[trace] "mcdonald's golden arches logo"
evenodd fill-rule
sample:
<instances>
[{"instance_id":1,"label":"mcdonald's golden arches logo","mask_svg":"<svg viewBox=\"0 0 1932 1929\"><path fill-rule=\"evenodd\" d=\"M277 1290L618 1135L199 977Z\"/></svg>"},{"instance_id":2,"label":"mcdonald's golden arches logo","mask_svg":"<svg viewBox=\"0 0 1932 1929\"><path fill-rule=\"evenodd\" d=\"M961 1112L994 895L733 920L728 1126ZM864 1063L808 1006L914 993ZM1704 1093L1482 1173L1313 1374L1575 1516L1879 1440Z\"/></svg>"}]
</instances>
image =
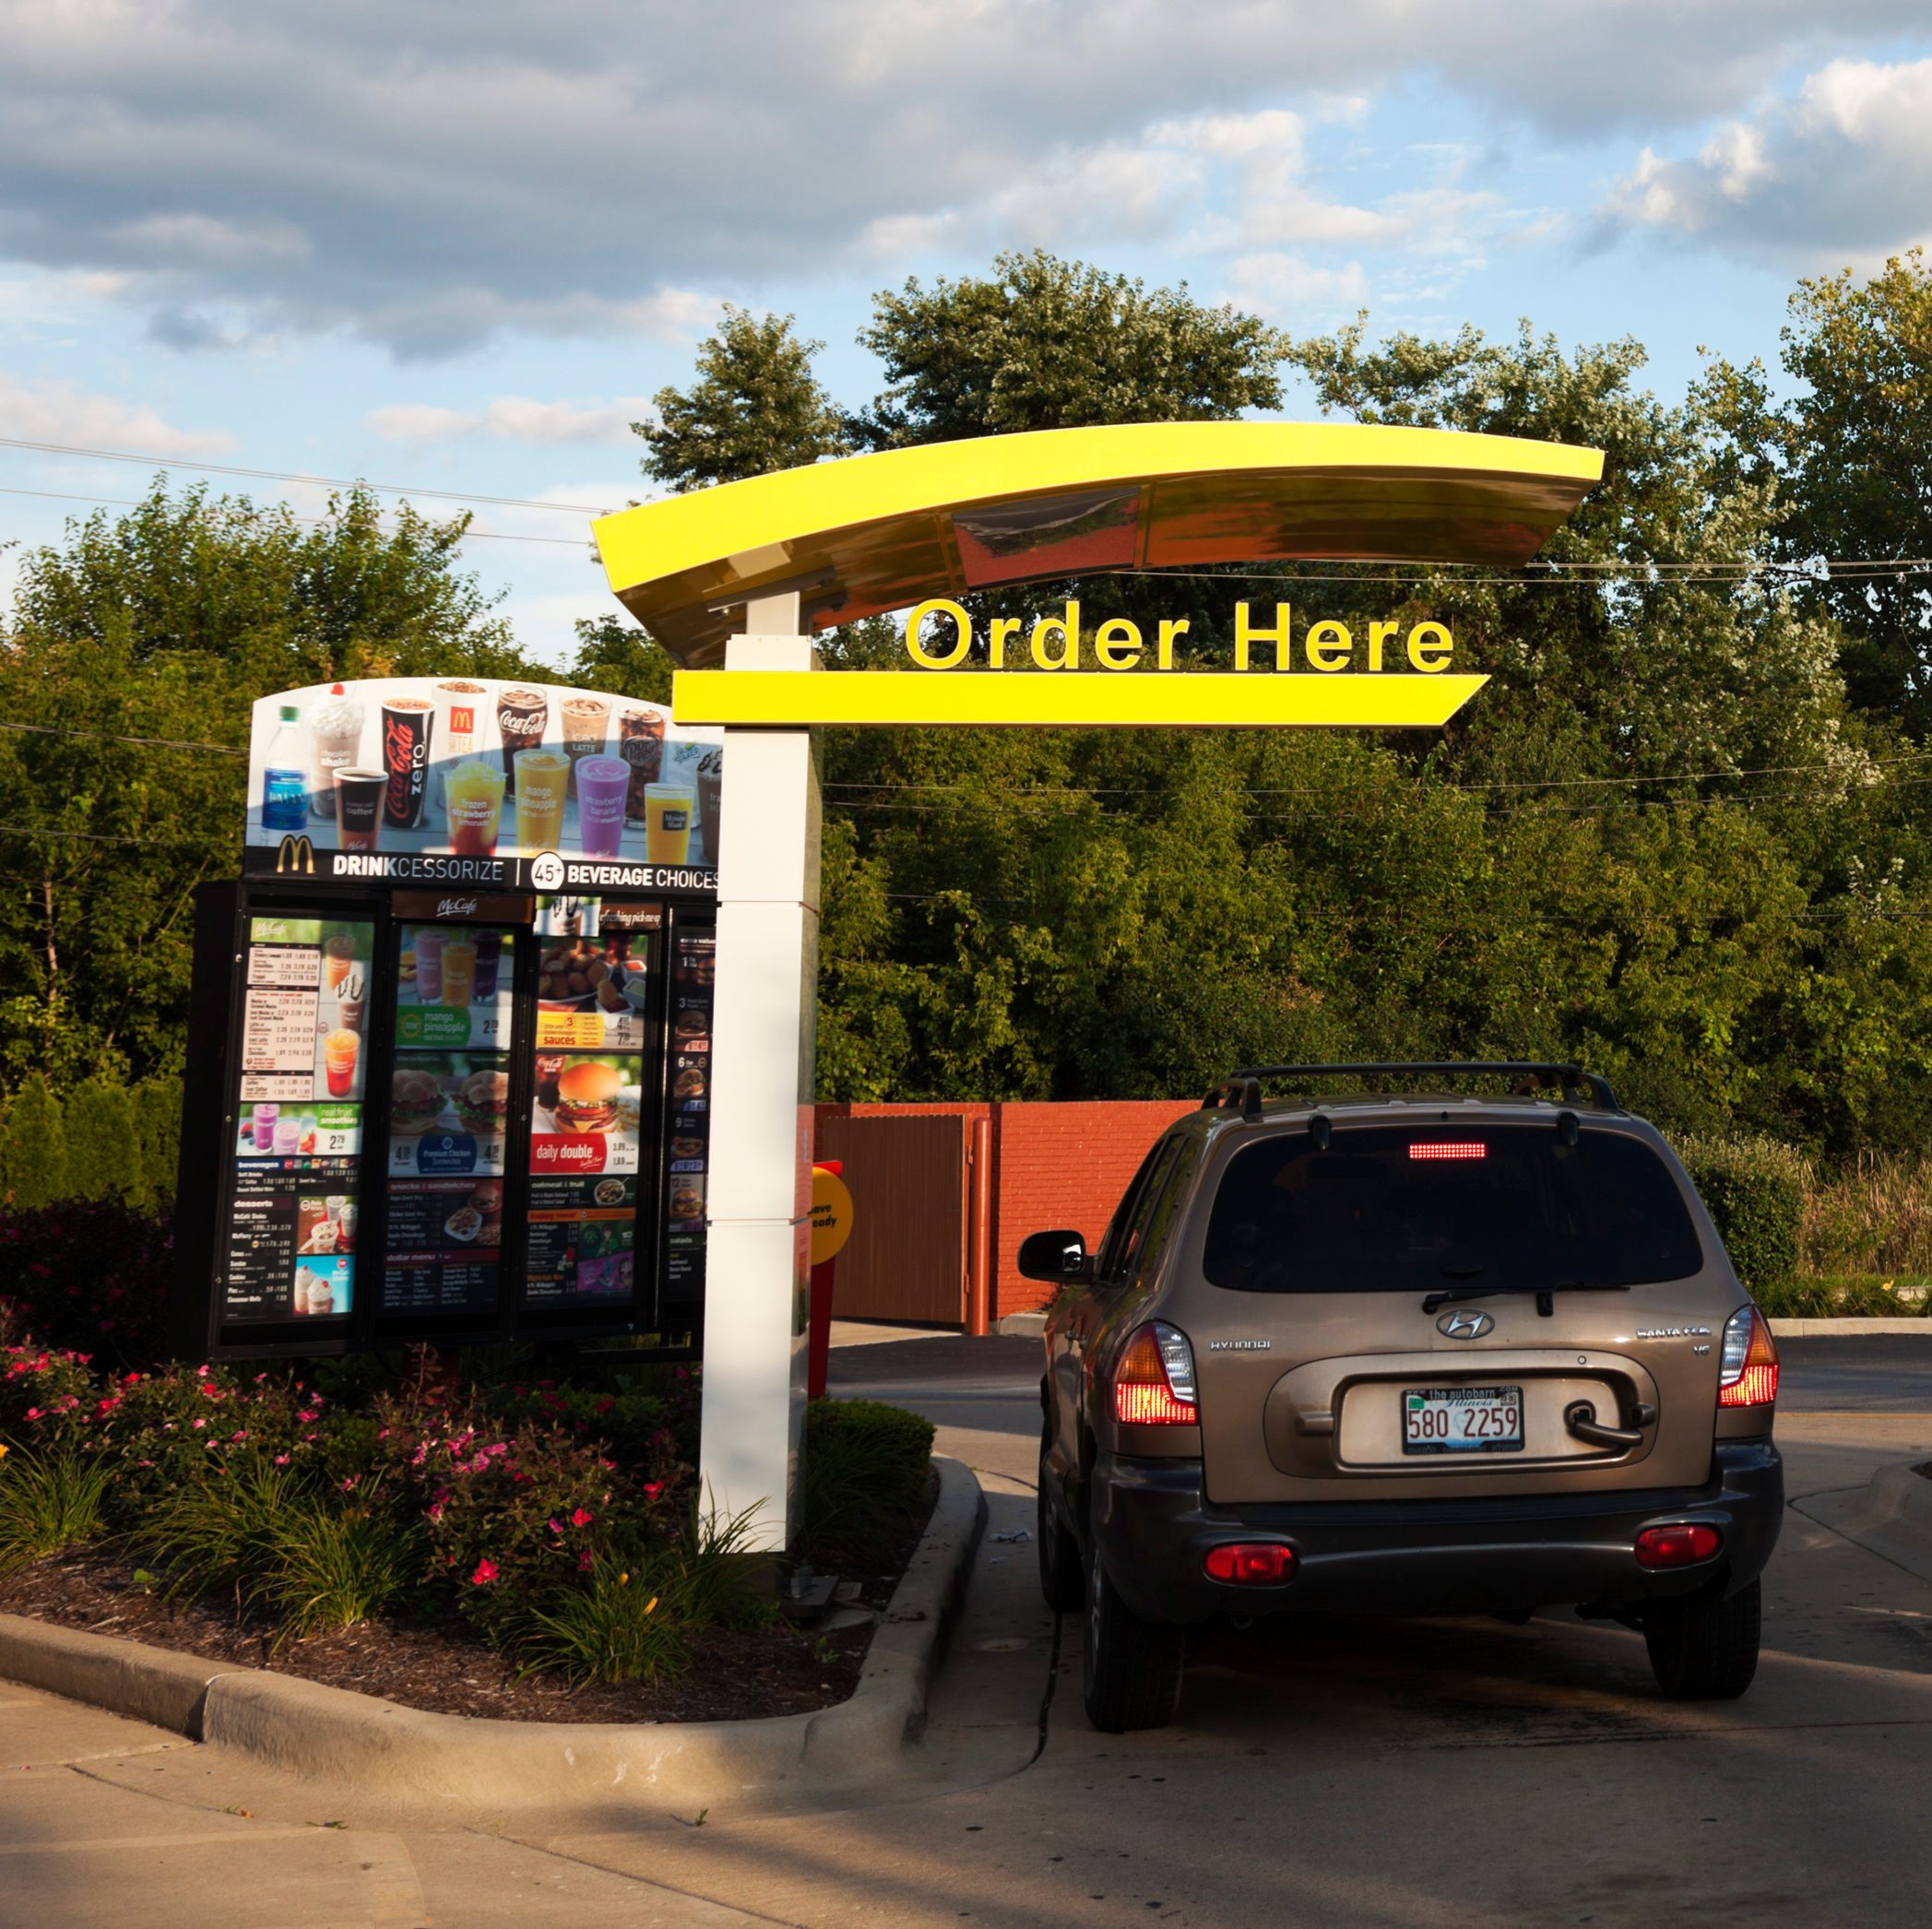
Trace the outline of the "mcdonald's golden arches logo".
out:
<instances>
[{"instance_id":1,"label":"mcdonald's golden arches logo","mask_svg":"<svg viewBox=\"0 0 1932 1929\"><path fill-rule=\"evenodd\" d=\"M315 870L314 845L308 834L283 835L279 848L275 867L275 874L314 875Z\"/></svg>"}]
</instances>

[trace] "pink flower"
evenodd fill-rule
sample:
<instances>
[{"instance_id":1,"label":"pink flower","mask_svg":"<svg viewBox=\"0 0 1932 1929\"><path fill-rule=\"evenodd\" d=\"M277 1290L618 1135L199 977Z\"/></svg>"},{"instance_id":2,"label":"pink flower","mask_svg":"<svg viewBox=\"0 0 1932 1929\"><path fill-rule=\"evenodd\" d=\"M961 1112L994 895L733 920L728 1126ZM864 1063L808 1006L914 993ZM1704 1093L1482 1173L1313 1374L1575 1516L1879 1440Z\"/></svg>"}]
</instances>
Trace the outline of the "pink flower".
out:
<instances>
[{"instance_id":1,"label":"pink flower","mask_svg":"<svg viewBox=\"0 0 1932 1929\"><path fill-rule=\"evenodd\" d=\"M196 1367L196 1372L197 1379L206 1379L211 1369L207 1365L204 1364Z\"/></svg>"},{"instance_id":2,"label":"pink flower","mask_svg":"<svg viewBox=\"0 0 1932 1929\"><path fill-rule=\"evenodd\" d=\"M498 1580L500 1570L491 1559L486 1556L480 1558L471 1579L471 1585L486 1585Z\"/></svg>"},{"instance_id":3,"label":"pink flower","mask_svg":"<svg viewBox=\"0 0 1932 1929\"><path fill-rule=\"evenodd\" d=\"M589 1572L593 1566L593 1558L588 1549L581 1551L577 1565L579 1572Z\"/></svg>"},{"instance_id":4,"label":"pink flower","mask_svg":"<svg viewBox=\"0 0 1932 1929\"><path fill-rule=\"evenodd\" d=\"M644 1484L642 1490L647 1500L655 1500L663 1490L663 1482L649 1482Z\"/></svg>"},{"instance_id":5,"label":"pink flower","mask_svg":"<svg viewBox=\"0 0 1932 1929\"><path fill-rule=\"evenodd\" d=\"M319 1417L319 1410L314 1408L300 1409L297 1414L298 1421L305 1423L312 1422Z\"/></svg>"},{"instance_id":6,"label":"pink flower","mask_svg":"<svg viewBox=\"0 0 1932 1929\"><path fill-rule=\"evenodd\" d=\"M244 1441L249 1438L246 1429L235 1431L231 1437L231 1442L237 1443Z\"/></svg>"},{"instance_id":7,"label":"pink flower","mask_svg":"<svg viewBox=\"0 0 1932 1929\"><path fill-rule=\"evenodd\" d=\"M290 1463L290 1457L287 1452L274 1456L274 1464L280 1466L285 1466Z\"/></svg>"},{"instance_id":8,"label":"pink flower","mask_svg":"<svg viewBox=\"0 0 1932 1929\"><path fill-rule=\"evenodd\" d=\"M587 1510L580 1507L574 1511L571 1517L571 1524L581 1529L593 1523L595 1516Z\"/></svg>"},{"instance_id":9,"label":"pink flower","mask_svg":"<svg viewBox=\"0 0 1932 1929\"><path fill-rule=\"evenodd\" d=\"M30 1407L27 1411L25 1416L27 1420L30 1422L41 1417L42 1410L37 1407Z\"/></svg>"},{"instance_id":10,"label":"pink flower","mask_svg":"<svg viewBox=\"0 0 1932 1929\"><path fill-rule=\"evenodd\" d=\"M551 1518L548 1522L549 1528L554 1533L560 1535L563 1533L563 1524L554 1518Z\"/></svg>"},{"instance_id":11,"label":"pink flower","mask_svg":"<svg viewBox=\"0 0 1932 1929\"><path fill-rule=\"evenodd\" d=\"M350 1475L344 1478L340 1484L341 1490L345 1492L353 1491L357 1485L358 1476Z\"/></svg>"},{"instance_id":12,"label":"pink flower","mask_svg":"<svg viewBox=\"0 0 1932 1929\"><path fill-rule=\"evenodd\" d=\"M206 1427L207 1422L202 1418L196 1418L192 1424L193 1430L200 1430Z\"/></svg>"}]
</instances>

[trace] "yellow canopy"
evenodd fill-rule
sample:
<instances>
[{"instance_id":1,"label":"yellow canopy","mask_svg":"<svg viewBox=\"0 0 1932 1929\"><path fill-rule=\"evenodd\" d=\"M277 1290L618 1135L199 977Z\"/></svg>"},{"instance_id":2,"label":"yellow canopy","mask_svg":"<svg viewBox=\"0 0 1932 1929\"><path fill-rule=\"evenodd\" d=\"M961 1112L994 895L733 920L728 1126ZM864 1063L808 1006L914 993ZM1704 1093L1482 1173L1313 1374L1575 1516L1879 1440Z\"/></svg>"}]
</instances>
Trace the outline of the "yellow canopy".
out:
<instances>
[{"instance_id":1,"label":"yellow canopy","mask_svg":"<svg viewBox=\"0 0 1932 1929\"><path fill-rule=\"evenodd\" d=\"M1098 427L992 437L850 457L673 496L599 519L592 528L613 592L683 666L715 665L747 598L800 591L813 629L992 586L1117 571L1288 559L1442 562L1518 565L1531 558L1602 474L1601 452L1550 443L1438 431L1337 424L1231 422Z\"/></svg>"}]
</instances>

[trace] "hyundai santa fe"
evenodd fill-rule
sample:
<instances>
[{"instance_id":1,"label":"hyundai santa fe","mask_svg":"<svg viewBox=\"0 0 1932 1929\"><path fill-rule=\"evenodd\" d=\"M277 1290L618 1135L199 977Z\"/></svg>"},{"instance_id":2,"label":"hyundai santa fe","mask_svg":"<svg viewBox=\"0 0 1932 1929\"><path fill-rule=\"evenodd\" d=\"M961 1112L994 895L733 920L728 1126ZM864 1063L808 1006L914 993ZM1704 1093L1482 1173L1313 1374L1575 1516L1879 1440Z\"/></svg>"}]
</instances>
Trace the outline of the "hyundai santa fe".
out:
<instances>
[{"instance_id":1,"label":"hyundai santa fe","mask_svg":"<svg viewBox=\"0 0 1932 1929\"><path fill-rule=\"evenodd\" d=\"M1659 1688L1674 1698L1733 1698L1749 1686L1759 1650L1760 1580L1782 1523L1782 1467L1772 1436L1779 1366L1769 1326L1737 1281L1703 1202L1658 1130L1619 1107L1607 1083L1573 1066L1511 1063L1249 1068L1156 1141L1094 1253L1077 1231L1037 1232L1021 1247L1020 1271L1061 1286L1047 1325L1037 1536L1043 1592L1056 1611L1085 1610L1085 1698L1090 1721L1108 1732L1164 1724L1178 1706L1189 1628L1212 1620L1330 1612L1527 1615L1560 1604L1642 1630ZM1339 1078L1357 1088L1319 1099L1306 1095Z\"/></svg>"}]
</instances>

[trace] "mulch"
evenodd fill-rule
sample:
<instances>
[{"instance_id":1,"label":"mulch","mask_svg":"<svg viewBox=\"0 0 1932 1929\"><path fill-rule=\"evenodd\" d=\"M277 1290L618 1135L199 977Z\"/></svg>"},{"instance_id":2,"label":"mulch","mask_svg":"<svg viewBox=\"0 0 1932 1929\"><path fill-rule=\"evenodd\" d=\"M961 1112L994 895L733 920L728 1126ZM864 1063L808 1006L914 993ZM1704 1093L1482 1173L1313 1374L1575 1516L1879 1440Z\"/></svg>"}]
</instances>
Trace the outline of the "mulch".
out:
<instances>
[{"instance_id":1,"label":"mulch","mask_svg":"<svg viewBox=\"0 0 1932 1929\"><path fill-rule=\"evenodd\" d=\"M44 1559L0 1580L0 1611L184 1652L236 1666L261 1667L380 1698L411 1708L475 1718L561 1722L665 1722L749 1719L820 1710L852 1696L872 1638L870 1627L822 1632L784 1623L752 1630L705 1629L694 1639L690 1670L676 1682L573 1686L555 1675L517 1675L514 1663L489 1648L456 1617L421 1623L379 1621L276 1646L274 1628L219 1594L175 1604L160 1597L134 1557L119 1550L84 1549ZM906 1538L889 1574L857 1576L864 1604L881 1609L888 1603L930 1514L935 1479L924 1518Z\"/></svg>"}]
</instances>

